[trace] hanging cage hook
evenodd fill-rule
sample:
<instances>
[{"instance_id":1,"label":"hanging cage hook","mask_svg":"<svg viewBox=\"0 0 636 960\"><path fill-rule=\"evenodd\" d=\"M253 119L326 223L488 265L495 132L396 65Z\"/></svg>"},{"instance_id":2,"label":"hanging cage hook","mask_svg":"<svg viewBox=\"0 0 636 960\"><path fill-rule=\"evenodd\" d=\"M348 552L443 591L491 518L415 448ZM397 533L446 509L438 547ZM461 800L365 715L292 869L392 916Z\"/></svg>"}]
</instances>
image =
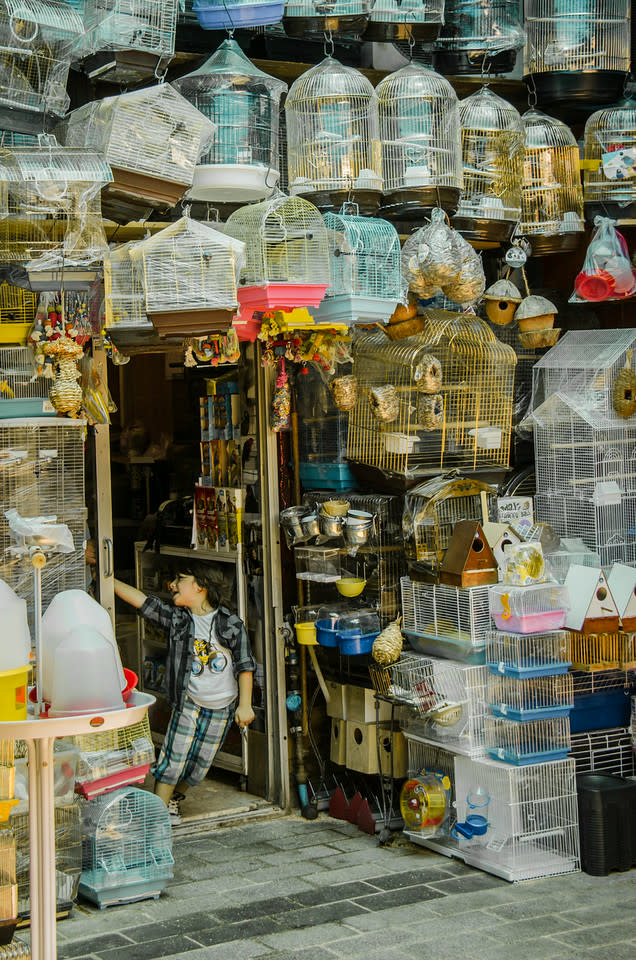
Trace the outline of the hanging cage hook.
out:
<instances>
[{"instance_id":1,"label":"hanging cage hook","mask_svg":"<svg viewBox=\"0 0 636 960\"><path fill-rule=\"evenodd\" d=\"M323 49L325 56L330 57L334 56L335 49L335 45L333 40L332 31L329 26L323 33L324 40Z\"/></svg>"},{"instance_id":2,"label":"hanging cage hook","mask_svg":"<svg viewBox=\"0 0 636 960\"><path fill-rule=\"evenodd\" d=\"M410 24L408 26L408 40L409 56L409 60L412 62L414 54L415 45L416 43L412 28Z\"/></svg>"},{"instance_id":3,"label":"hanging cage hook","mask_svg":"<svg viewBox=\"0 0 636 960\"><path fill-rule=\"evenodd\" d=\"M530 109L534 109L537 105L537 93L534 77L531 73L529 76L528 101L528 105Z\"/></svg>"}]
</instances>

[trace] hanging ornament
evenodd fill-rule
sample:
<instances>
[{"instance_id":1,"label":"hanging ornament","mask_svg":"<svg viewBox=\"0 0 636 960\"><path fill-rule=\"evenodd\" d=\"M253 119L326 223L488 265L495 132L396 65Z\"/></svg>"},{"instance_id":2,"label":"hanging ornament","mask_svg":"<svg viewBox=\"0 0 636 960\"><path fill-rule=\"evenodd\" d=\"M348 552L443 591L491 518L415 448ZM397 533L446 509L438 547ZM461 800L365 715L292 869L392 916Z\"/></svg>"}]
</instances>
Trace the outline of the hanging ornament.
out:
<instances>
[{"instance_id":1,"label":"hanging ornament","mask_svg":"<svg viewBox=\"0 0 636 960\"><path fill-rule=\"evenodd\" d=\"M614 409L619 416L627 419L636 413L636 374L632 367L632 350L628 350L624 367L619 371L614 382L612 393L612 401Z\"/></svg>"},{"instance_id":2,"label":"hanging ornament","mask_svg":"<svg viewBox=\"0 0 636 960\"><path fill-rule=\"evenodd\" d=\"M521 293L515 285L507 277L494 282L485 292L483 296L487 318L494 324L498 326L506 326L513 321L516 308L522 301Z\"/></svg>"},{"instance_id":3,"label":"hanging ornament","mask_svg":"<svg viewBox=\"0 0 636 960\"><path fill-rule=\"evenodd\" d=\"M289 382L289 378L285 370L285 360L283 356L279 361L270 417L270 423L271 429L275 432L280 432L289 429L290 425L291 403L291 392Z\"/></svg>"},{"instance_id":4,"label":"hanging ornament","mask_svg":"<svg viewBox=\"0 0 636 960\"><path fill-rule=\"evenodd\" d=\"M49 391L49 399L53 406L58 412L63 413L71 417L76 417L82 405L83 393L78 381L80 374L74 359L59 360L56 374Z\"/></svg>"}]
</instances>

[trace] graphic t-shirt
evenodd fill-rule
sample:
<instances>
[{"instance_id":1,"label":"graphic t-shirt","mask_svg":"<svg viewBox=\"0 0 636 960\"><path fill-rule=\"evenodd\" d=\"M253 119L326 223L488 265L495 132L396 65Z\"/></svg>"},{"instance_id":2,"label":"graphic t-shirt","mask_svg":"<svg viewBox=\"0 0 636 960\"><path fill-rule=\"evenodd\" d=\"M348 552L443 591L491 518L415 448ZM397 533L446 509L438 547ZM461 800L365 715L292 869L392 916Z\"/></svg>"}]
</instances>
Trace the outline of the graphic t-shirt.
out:
<instances>
[{"instance_id":1,"label":"graphic t-shirt","mask_svg":"<svg viewBox=\"0 0 636 960\"><path fill-rule=\"evenodd\" d=\"M210 709L218 709L228 705L237 697L238 689L233 669L231 652L219 643L216 635L215 626L216 610L202 616L192 614L195 626L194 653L188 687L188 695L197 705Z\"/></svg>"}]
</instances>

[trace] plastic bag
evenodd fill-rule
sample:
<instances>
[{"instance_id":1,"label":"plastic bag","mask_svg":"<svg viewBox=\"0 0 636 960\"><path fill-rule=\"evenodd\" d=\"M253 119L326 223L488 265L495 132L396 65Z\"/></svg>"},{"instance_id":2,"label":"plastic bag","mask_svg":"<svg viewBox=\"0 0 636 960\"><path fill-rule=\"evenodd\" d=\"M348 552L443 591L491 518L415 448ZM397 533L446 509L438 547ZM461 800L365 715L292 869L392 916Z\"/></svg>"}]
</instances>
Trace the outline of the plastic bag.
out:
<instances>
[{"instance_id":1,"label":"plastic bag","mask_svg":"<svg viewBox=\"0 0 636 960\"><path fill-rule=\"evenodd\" d=\"M581 302L625 299L636 294L636 275L630 262L627 243L621 233L616 230L612 219L604 217L595 217L595 229L588 247L583 267L575 279L574 290L569 302Z\"/></svg>"},{"instance_id":2,"label":"plastic bag","mask_svg":"<svg viewBox=\"0 0 636 960\"><path fill-rule=\"evenodd\" d=\"M66 524L57 524L55 515L42 516L27 518L21 516L18 511L13 508L6 511L4 515L9 525L10 533L17 547L9 548L16 555L26 552L32 547L44 547L48 552L67 554L75 550L71 531Z\"/></svg>"},{"instance_id":3,"label":"plastic bag","mask_svg":"<svg viewBox=\"0 0 636 960\"><path fill-rule=\"evenodd\" d=\"M402 253L402 267L404 280L411 292L421 299L429 300L441 292L457 303L463 304L472 302L479 298L485 289L485 279L480 257L463 237L446 223L446 215L443 210L436 208L431 213L431 223L412 234L405 242Z\"/></svg>"}]
</instances>

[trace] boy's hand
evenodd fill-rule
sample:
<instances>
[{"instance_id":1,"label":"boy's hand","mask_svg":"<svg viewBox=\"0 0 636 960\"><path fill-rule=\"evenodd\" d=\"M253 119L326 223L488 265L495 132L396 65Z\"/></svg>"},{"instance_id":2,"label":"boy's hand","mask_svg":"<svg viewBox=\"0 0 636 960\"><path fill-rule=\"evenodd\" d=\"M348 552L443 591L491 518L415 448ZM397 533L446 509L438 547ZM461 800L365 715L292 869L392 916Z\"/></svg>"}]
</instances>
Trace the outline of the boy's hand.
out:
<instances>
[{"instance_id":1,"label":"boy's hand","mask_svg":"<svg viewBox=\"0 0 636 960\"><path fill-rule=\"evenodd\" d=\"M97 562L96 550L94 541L91 539L86 542L85 551L85 561L86 565L91 566L95 566Z\"/></svg>"},{"instance_id":2,"label":"boy's hand","mask_svg":"<svg viewBox=\"0 0 636 960\"><path fill-rule=\"evenodd\" d=\"M255 715L251 705L243 705L239 704L236 708L234 718L239 728L247 727L253 722Z\"/></svg>"}]
</instances>

